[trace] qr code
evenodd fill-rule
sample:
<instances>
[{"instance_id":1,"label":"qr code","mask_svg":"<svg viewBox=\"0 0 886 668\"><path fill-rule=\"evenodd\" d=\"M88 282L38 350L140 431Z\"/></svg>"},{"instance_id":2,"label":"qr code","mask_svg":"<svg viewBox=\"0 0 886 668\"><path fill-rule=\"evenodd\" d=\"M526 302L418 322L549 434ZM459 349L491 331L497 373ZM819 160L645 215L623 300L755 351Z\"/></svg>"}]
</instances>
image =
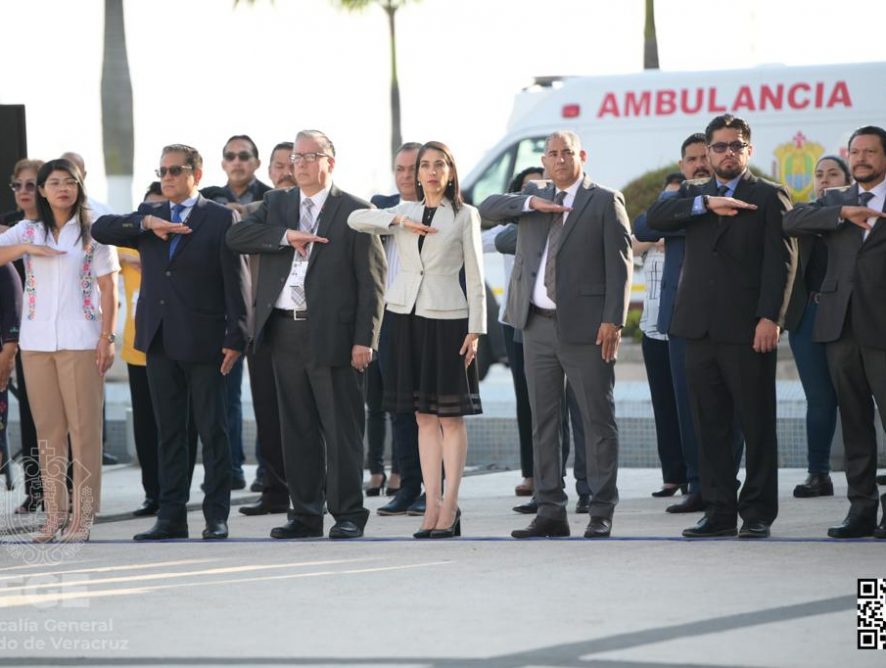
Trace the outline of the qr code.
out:
<instances>
[{"instance_id":1,"label":"qr code","mask_svg":"<svg viewBox=\"0 0 886 668\"><path fill-rule=\"evenodd\" d=\"M869 578L871 579L858 579L857 608L857 649L877 649L886 650L886 579Z\"/></svg>"}]
</instances>

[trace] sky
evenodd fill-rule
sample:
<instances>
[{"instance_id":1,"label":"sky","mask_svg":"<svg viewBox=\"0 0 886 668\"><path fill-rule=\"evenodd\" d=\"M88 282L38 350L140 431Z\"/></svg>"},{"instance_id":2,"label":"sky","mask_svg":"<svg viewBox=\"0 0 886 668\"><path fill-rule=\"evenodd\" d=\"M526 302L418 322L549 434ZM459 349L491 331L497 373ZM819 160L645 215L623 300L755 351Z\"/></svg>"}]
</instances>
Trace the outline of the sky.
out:
<instances>
[{"instance_id":1,"label":"sky","mask_svg":"<svg viewBox=\"0 0 886 668\"><path fill-rule=\"evenodd\" d=\"M234 8L233 0L130 0L124 3L129 58L134 92L136 140L134 202L152 179L162 145L181 142L198 147L206 162L203 185L222 184L221 153L227 136L244 133L253 136L264 159L277 141L291 140L302 127L323 129L337 145L336 184L362 197L394 190L390 173L389 52L386 15L375 5L358 14L341 11L332 0L261 0ZM398 51L404 140L442 140L452 148L461 174L466 173L503 135L515 94L539 75L598 75L636 72L642 69L644 0L421 0L407 5L397 13ZM102 200L106 194L101 137L100 85L104 2L100 0L0 0L0 104L26 104L29 156L47 159L72 149L86 158L89 194ZM886 2L791 0L657 0L656 15L661 69L675 71L743 68L766 64L802 65L886 61L886 42L865 26L886 26Z\"/></svg>"}]
</instances>

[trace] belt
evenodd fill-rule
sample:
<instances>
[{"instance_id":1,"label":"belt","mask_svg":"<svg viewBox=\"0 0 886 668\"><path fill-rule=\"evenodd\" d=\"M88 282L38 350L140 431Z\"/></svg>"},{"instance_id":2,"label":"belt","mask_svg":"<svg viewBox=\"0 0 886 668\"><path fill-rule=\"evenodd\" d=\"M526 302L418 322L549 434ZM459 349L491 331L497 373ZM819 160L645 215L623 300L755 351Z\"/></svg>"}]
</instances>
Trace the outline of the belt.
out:
<instances>
[{"instance_id":1,"label":"belt","mask_svg":"<svg viewBox=\"0 0 886 668\"><path fill-rule=\"evenodd\" d=\"M271 313L271 315L281 318L285 318L291 320L307 320L307 310L301 310L297 311L285 309L274 308Z\"/></svg>"},{"instance_id":2,"label":"belt","mask_svg":"<svg viewBox=\"0 0 886 668\"><path fill-rule=\"evenodd\" d=\"M537 315L543 317L551 319L555 319L557 313L556 309L546 309L538 307L534 304L530 303L529 308L529 313Z\"/></svg>"},{"instance_id":3,"label":"belt","mask_svg":"<svg viewBox=\"0 0 886 668\"><path fill-rule=\"evenodd\" d=\"M808 294L808 301L814 303L818 304L821 302L822 292L816 292L810 291Z\"/></svg>"}]
</instances>

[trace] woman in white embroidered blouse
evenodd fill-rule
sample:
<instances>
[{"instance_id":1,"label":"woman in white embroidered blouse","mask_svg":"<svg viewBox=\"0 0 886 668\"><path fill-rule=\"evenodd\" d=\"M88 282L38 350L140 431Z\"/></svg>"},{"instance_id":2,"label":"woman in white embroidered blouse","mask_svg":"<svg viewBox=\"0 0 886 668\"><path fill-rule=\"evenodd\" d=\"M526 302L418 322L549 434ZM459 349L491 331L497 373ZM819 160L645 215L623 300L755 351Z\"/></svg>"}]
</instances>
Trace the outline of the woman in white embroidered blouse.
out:
<instances>
[{"instance_id":1,"label":"woman in white embroidered blouse","mask_svg":"<svg viewBox=\"0 0 886 668\"><path fill-rule=\"evenodd\" d=\"M68 160L60 159L46 162L37 174L37 208L40 220L25 220L0 235L0 265L23 257L26 273L20 342L29 398L37 431L47 516L46 523L33 538L37 542L49 542L59 534L62 541L86 541L100 502L103 384L114 357L114 327L117 309L116 277L119 267L115 248L96 243L90 236L91 221L80 170ZM68 436L73 460L73 490L70 519L65 475L68 467Z\"/></svg>"}]
</instances>

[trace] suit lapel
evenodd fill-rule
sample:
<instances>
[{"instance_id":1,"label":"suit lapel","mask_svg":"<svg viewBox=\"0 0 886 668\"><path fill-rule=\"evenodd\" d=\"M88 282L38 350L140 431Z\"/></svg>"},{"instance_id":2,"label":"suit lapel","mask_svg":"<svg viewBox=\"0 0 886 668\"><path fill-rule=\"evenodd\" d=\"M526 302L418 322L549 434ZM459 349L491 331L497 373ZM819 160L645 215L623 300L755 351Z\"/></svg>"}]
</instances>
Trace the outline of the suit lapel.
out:
<instances>
[{"instance_id":1,"label":"suit lapel","mask_svg":"<svg viewBox=\"0 0 886 668\"><path fill-rule=\"evenodd\" d=\"M288 191L284 207L285 209L284 218L287 228L296 230L299 228L300 210L300 192L299 188L293 188Z\"/></svg>"},{"instance_id":2,"label":"suit lapel","mask_svg":"<svg viewBox=\"0 0 886 668\"><path fill-rule=\"evenodd\" d=\"M318 213L318 218L316 221L316 235L322 237L329 238L329 231L335 220L336 214L341 202L340 191L333 184L322 208ZM322 252L325 244L314 244L309 256L307 272L309 273L314 265L318 257Z\"/></svg>"},{"instance_id":3,"label":"suit lapel","mask_svg":"<svg viewBox=\"0 0 886 668\"><path fill-rule=\"evenodd\" d=\"M594 184L586 174L582 183L579 187L572 204L572 211L569 212L565 221L565 225L558 250L564 246L567 238L583 216L584 209L588 206L593 196L595 188Z\"/></svg>"},{"instance_id":4,"label":"suit lapel","mask_svg":"<svg viewBox=\"0 0 886 668\"><path fill-rule=\"evenodd\" d=\"M187 246L191 243L192 239L205 219L205 206L207 201L202 196L198 196L197 201L191 211L186 223L191 230L191 234L180 235L180 239L173 254L168 260L168 264L172 264L180 256Z\"/></svg>"},{"instance_id":5,"label":"suit lapel","mask_svg":"<svg viewBox=\"0 0 886 668\"><path fill-rule=\"evenodd\" d=\"M732 197L746 202L750 194L751 186L757 180L748 168L736 185L735 189L732 194ZM716 248L721 237L728 230L736 216L718 216L718 222L712 247ZM714 191L706 194L717 196L719 187L717 184L716 178L712 178L708 185L708 189Z\"/></svg>"}]
</instances>

